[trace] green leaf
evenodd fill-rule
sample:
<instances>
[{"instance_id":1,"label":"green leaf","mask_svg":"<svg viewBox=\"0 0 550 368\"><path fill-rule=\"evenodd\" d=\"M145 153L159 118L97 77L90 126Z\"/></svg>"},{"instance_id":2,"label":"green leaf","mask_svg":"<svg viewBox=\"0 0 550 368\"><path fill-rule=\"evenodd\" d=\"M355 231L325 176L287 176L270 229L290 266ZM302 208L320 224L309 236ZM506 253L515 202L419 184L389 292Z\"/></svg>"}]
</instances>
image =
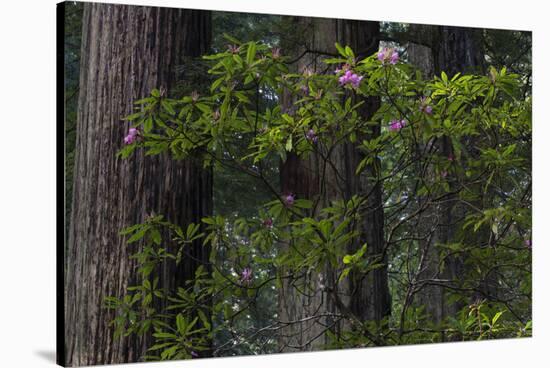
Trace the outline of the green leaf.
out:
<instances>
[{"instance_id":1,"label":"green leaf","mask_svg":"<svg viewBox=\"0 0 550 368\"><path fill-rule=\"evenodd\" d=\"M186 331L186 324L187 326L185 319L181 313L177 315L176 320L176 324L178 332L183 335Z\"/></svg>"},{"instance_id":2,"label":"green leaf","mask_svg":"<svg viewBox=\"0 0 550 368\"><path fill-rule=\"evenodd\" d=\"M154 269L155 265L156 264L151 262L144 265L144 266L140 268L140 271L144 277L145 277L149 276Z\"/></svg>"},{"instance_id":3,"label":"green leaf","mask_svg":"<svg viewBox=\"0 0 550 368\"><path fill-rule=\"evenodd\" d=\"M292 134L287 140L286 144L285 145L285 149L288 153L289 152L291 151L293 146L292 145Z\"/></svg>"},{"instance_id":4,"label":"green leaf","mask_svg":"<svg viewBox=\"0 0 550 368\"><path fill-rule=\"evenodd\" d=\"M211 325L209 320L203 311L199 309L198 312L198 316L199 314L200 319L205 327L206 328L210 331Z\"/></svg>"},{"instance_id":5,"label":"green leaf","mask_svg":"<svg viewBox=\"0 0 550 368\"><path fill-rule=\"evenodd\" d=\"M294 202L294 207L306 209L308 209L312 208L313 204L314 203L310 200L303 199L299 199Z\"/></svg>"},{"instance_id":6,"label":"green leaf","mask_svg":"<svg viewBox=\"0 0 550 368\"><path fill-rule=\"evenodd\" d=\"M150 115L149 117L147 117L143 124L144 130L145 133L149 133L152 130L153 126L153 119Z\"/></svg>"},{"instance_id":7,"label":"green leaf","mask_svg":"<svg viewBox=\"0 0 550 368\"><path fill-rule=\"evenodd\" d=\"M137 225L133 225L122 230L121 230L119 234L122 235L127 235L133 232L142 226L142 224L135 224Z\"/></svg>"},{"instance_id":8,"label":"green leaf","mask_svg":"<svg viewBox=\"0 0 550 368\"><path fill-rule=\"evenodd\" d=\"M135 120L142 116L143 114L142 112L138 112L127 116L122 120L125 120L130 121Z\"/></svg>"},{"instance_id":9,"label":"green leaf","mask_svg":"<svg viewBox=\"0 0 550 368\"><path fill-rule=\"evenodd\" d=\"M147 227L144 227L142 228L131 236L128 240L127 243L130 244L139 240L143 238L148 229Z\"/></svg>"},{"instance_id":10,"label":"green leaf","mask_svg":"<svg viewBox=\"0 0 550 368\"><path fill-rule=\"evenodd\" d=\"M355 58L355 56L352 50L349 46L346 46L345 49L346 56L350 58Z\"/></svg>"},{"instance_id":11,"label":"green leaf","mask_svg":"<svg viewBox=\"0 0 550 368\"><path fill-rule=\"evenodd\" d=\"M163 339L177 339L177 335L171 333L165 332L157 332L152 335L156 338Z\"/></svg>"},{"instance_id":12,"label":"green leaf","mask_svg":"<svg viewBox=\"0 0 550 368\"><path fill-rule=\"evenodd\" d=\"M172 347L163 351L161 354L161 359L163 360L170 359L176 352L178 348L178 346L176 345Z\"/></svg>"},{"instance_id":13,"label":"green leaf","mask_svg":"<svg viewBox=\"0 0 550 368\"><path fill-rule=\"evenodd\" d=\"M163 99L161 102L162 107L166 110L169 114L174 115L176 114L175 110L173 108L170 103Z\"/></svg>"},{"instance_id":14,"label":"green leaf","mask_svg":"<svg viewBox=\"0 0 550 368\"><path fill-rule=\"evenodd\" d=\"M336 41L335 46L340 55L345 56L343 57L347 57L347 55L345 49L337 42Z\"/></svg>"},{"instance_id":15,"label":"green leaf","mask_svg":"<svg viewBox=\"0 0 550 368\"><path fill-rule=\"evenodd\" d=\"M256 55L256 44L253 42L252 41L249 45L247 52L246 59L247 64L249 64L249 65L253 63L255 55Z\"/></svg>"},{"instance_id":16,"label":"green leaf","mask_svg":"<svg viewBox=\"0 0 550 368\"><path fill-rule=\"evenodd\" d=\"M197 103L195 106L203 113L209 113L211 111L207 104L201 103Z\"/></svg>"},{"instance_id":17,"label":"green leaf","mask_svg":"<svg viewBox=\"0 0 550 368\"><path fill-rule=\"evenodd\" d=\"M494 326L495 324L504 312L505 311L501 311L496 313L492 320L492 325Z\"/></svg>"},{"instance_id":18,"label":"green leaf","mask_svg":"<svg viewBox=\"0 0 550 368\"><path fill-rule=\"evenodd\" d=\"M351 269L352 268L349 267L345 268L342 272L342 273L339 278L338 282L340 282L345 278L347 277L351 270Z\"/></svg>"},{"instance_id":19,"label":"green leaf","mask_svg":"<svg viewBox=\"0 0 550 368\"><path fill-rule=\"evenodd\" d=\"M160 245L161 241L161 235L158 229L153 229L151 232L151 237L154 243L158 245Z\"/></svg>"},{"instance_id":20,"label":"green leaf","mask_svg":"<svg viewBox=\"0 0 550 368\"><path fill-rule=\"evenodd\" d=\"M156 344L151 347L148 349L146 350L151 351L158 350L164 348L168 346L173 345L173 343L172 342L168 342L166 343Z\"/></svg>"},{"instance_id":21,"label":"green leaf","mask_svg":"<svg viewBox=\"0 0 550 368\"><path fill-rule=\"evenodd\" d=\"M237 45L240 45L241 43L240 41L226 33L224 33L223 36L224 38L233 43Z\"/></svg>"},{"instance_id":22,"label":"green leaf","mask_svg":"<svg viewBox=\"0 0 550 368\"><path fill-rule=\"evenodd\" d=\"M221 77L213 82L211 86L210 91L212 92L218 88L223 81L224 83L225 77Z\"/></svg>"}]
</instances>

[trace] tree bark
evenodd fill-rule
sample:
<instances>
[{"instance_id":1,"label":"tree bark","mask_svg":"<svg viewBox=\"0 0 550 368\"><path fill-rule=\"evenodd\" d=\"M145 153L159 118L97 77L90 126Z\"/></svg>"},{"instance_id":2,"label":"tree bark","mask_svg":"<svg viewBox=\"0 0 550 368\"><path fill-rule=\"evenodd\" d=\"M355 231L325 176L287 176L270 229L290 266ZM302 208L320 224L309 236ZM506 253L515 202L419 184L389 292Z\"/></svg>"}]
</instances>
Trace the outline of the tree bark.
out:
<instances>
[{"instance_id":1,"label":"tree bark","mask_svg":"<svg viewBox=\"0 0 550 368\"><path fill-rule=\"evenodd\" d=\"M434 75L439 76L443 71L451 78L457 73L474 73L482 71L484 67L484 56L481 39L481 31L477 29L445 26L434 27L428 38L432 48L416 44L409 44L409 59L412 64L420 68L426 78L430 78ZM444 259L444 271L440 273L441 254L435 249L435 244L451 243L457 241L457 222L464 217L464 207L458 203L458 193L447 198L445 202L438 205L425 212L420 231L427 231L435 229L434 236L426 237L427 241L421 246L426 256L426 265L420 275L420 282L428 281L435 278L449 279L457 281L462 279L464 271L464 258L455 256ZM425 306L428 317L432 322L439 323L443 322L446 317L455 316L463 306L461 302L448 303L448 291L443 286L427 285L420 290L417 300L420 304ZM452 145L448 137L444 136L437 141L439 154L446 158L454 155ZM431 27L419 25L412 25L413 32L420 33L426 35ZM451 191L456 190L456 182L452 172L447 177Z\"/></svg>"},{"instance_id":2,"label":"tree bark","mask_svg":"<svg viewBox=\"0 0 550 368\"><path fill-rule=\"evenodd\" d=\"M115 155L123 146L123 138L128 130L128 124L120 120L133 112L133 101L148 95L153 88L171 88L177 79L175 67L182 63L183 56L197 56L208 50L211 36L211 16L209 12L178 9L88 3L84 5L79 101L72 211L65 268L65 343L66 351L65 364L71 366L136 362L143 356L147 338L132 337L113 340L113 328L108 324L114 317L114 312L104 308L104 298L108 296L120 297L125 294L127 286L136 282L135 261L128 258L136 249L130 249L119 232L123 228L143 221L151 213L163 214L169 221L182 225L197 221L212 211L212 175L192 160L174 161L166 155L145 157L140 151L124 161ZM173 288L195 274L196 262L184 261L179 269L165 268L161 273L160 287ZM207 250L197 245L193 249L196 258L207 260Z\"/></svg>"},{"instance_id":3,"label":"tree bark","mask_svg":"<svg viewBox=\"0 0 550 368\"><path fill-rule=\"evenodd\" d=\"M322 159L313 153L305 160L290 154L281 167L281 191L295 193L298 198L319 199L321 207L328 206L332 200L350 199L353 195L371 193L368 199L363 222L360 226L362 240L348 245L347 253L355 253L364 242L368 243L368 256L373 258L380 257L385 261L383 228L384 224L381 183L376 180L376 163L368 167L365 174L360 177L355 176L355 170L362 157L350 142L336 148L330 158L336 169L328 168L323 178ZM338 284L335 270L327 265L322 273L310 273L302 280L285 280L279 296L279 319L283 321L294 321L317 315L351 313L360 321L372 320L379 321L391 312L386 266L366 275L350 274L349 278ZM374 53L378 47L379 23L317 18L302 18L298 21L304 33L312 35L310 39L304 41L305 48L313 51L299 60L297 68L301 73L306 67L317 73L325 73L327 68L322 62L323 54L335 53L335 42L352 47L356 53L365 56ZM345 323L330 316L326 316L291 325L282 331L279 343L282 351L317 350L328 343L327 330L337 334L350 328L349 323ZM362 108L361 112L366 120L379 108L380 102L378 98L369 98ZM369 138L373 138L380 134L380 126L374 128ZM283 105L290 106L293 102L283 98ZM298 292L295 287L296 283L306 292ZM294 50L297 55L303 54L303 50Z\"/></svg>"},{"instance_id":4,"label":"tree bark","mask_svg":"<svg viewBox=\"0 0 550 368\"><path fill-rule=\"evenodd\" d=\"M438 41L434 45L433 52L435 74L439 75L443 71L451 77L458 73L478 73L482 71L484 66L484 56L481 39L482 35L480 30L470 28L439 26L436 35ZM438 239L439 243L450 243L458 241L457 234L460 229L457 225L461 219L465 217L466 207L458 201L459 194L455 194L440 206ZM445 262L444 278L460 283L465 273L464 256L446 257ZM444 299L442 317L454 316L464 307L464 303L460 301L450 303ZM441 154L445 157L454 154L452 144L448 136L443 136L439 142ZM452 192L458 190L456 177L451 173L447 178ZM475 146L475 137L466 137L465 140L471 140L465 147ZM443 290L443 299L448 295L448 290ZM471 154L475 149L469 149Z\"/></svg>"}]
</instances>

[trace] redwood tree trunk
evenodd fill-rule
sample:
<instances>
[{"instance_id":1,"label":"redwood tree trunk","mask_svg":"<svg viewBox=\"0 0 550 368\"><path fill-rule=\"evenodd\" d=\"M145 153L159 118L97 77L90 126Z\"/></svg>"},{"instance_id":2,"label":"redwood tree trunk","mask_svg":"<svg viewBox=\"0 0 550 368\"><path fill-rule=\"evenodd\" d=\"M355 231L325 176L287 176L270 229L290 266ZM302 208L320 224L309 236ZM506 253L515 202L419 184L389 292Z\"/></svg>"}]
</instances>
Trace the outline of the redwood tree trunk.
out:
<instances>
[{"instance_id":1,"label":"redwood tree trunk","mask_svg":"<svg viewBox=\"0 0 550 368\"><path fill-rule=\"evenodd\" d=\"M450 78L457 73L472 73L479 72L483 67L484 62L480 31L472 28L467 28L444 26L439 26L436 32L437 41L432 49L434 57L434 68L437 76L444 71ZM465 211L464 205L460 204L458 200L459 195L455 194L447 199L447 201L440 205L438 234L437 238L440 243L449 243L457 241L456 235L459 230L456 224L464 215ZM445 259L445 271L444 278L450 279L458 283L462 280L464 272L464 257L457 256ZM442 317L455 316L464 305L463 302L448 303L448 301L444 300L442 304L443 312ZM447 136L443 136L440 141L440 153L445 157L454 155L452 143ZM457 190L457 181L452 173L446 178L449 182L451 191ZM447 290L443 290L442 295L446 299ZM475 141L469 143L475 145ZM465 147L470 146L466 143Z\"/></svg>"},{"instance_id":2,"label":"redwood tree trunk","mask_svg":"<svg viewBox=\"0 0 550 368\"><path fill-rule=\"evenodd\" d=\"M422 43L431 44L431 48L412 43L409 47L409 58L411 63L420 68L426 78L438 76L444 71L450 78L457 73L479 72L483 69L484 61L480 29L443 26L433 28L428 26L412 25L411 29L416 35L423 35ZM426 255L425 266L420 276L420 282L425 282L431 279L448 279L458 282L462 279L464 268L462 257L452 257L444 260L445 268L441 275L440 268L441 256L435 248L436 243L449 243L459 241L456 237L458 229L455 225L464 214L464 208L458 202L458 193L447 198L445 202L428 209L423 215L419 229L422 232L434 231L433 236L427 236L419 233L419 237L425 236L426 240L421 246ZM444 286L424 285L420 290L418 296L418 303L425 306L430 320L436 323L440 323L447 317L456 315L463 305L462 303L448 303L448 292ZM439 138L438 145L438 152L446 158L454 154L452 145L447 136ZM456 181L451 171L447 177L451 191L456 190Z\"/></svg>"},{"instance_id":3,"label":"redwood tree trunk","mask_svg":"<svg viewBox=\"0 0 550 368\"><path fill-rule=\"evenodd\" d=\"M312 153L308 159L301 159L291 154L281 166L281 187L283 193L288 192L295 193L298 198L316 199L320 197L320 204L327 207L333 199L348 199L355 194L371 193L368 199L367 208L360 230L363 235L361 242L350 244L347 251L353 254L364 241L369 243L368 256L386 258L381 252L384 248L382 195L381 184L375 178L374 165L367 168L365 176L357 177L354 170L362 157L352 144L346 143L335 149L330 158L339 174L328 168L325 177L321 177L323 163L319 157ZM338 284L336 273L327 265L322 273L310 273L302 280L285 280L279 295L279 319L286 322L295 321L313 316L334 313L352 313L354 317L363 321L370 320L379 320L390 313L390 301L386 267L382 267L366 276L351 274L348 279ZM313 18L303 18L298 21L302 27L308 28L305 34L312 34L311 39L304 41L306 48L313 51L298 62L298 73L308 68L318 73L327 72L326 64L322 63L322 54L335 52L335 42L352 47L356 53L365 56L373 53L378 49L379 22L371 22ZM317 350L328 342L327 329L337 334L349 328L349 324L338 321L328 316L308 320L302 323L290 325L282 331L279 343L282 351ZM379 108L379 99L372 98L367 100L361 112L366 120ZM380 134L380 127L374 127L370 138ZM291 106L293 102L283 97L283 105ZM292 50L299 56L304 50ZM295 284L306 291L296 291ZM330 285L329 292L323 286Z\"/></svg>"},{"instance_id":4,"label":"redwood tree trunk","mask_svg":"<svg viewBox=\"0 0 550 368\"><path fill-rule=\"evenodd\" d=\"M211 212L212 174L190 160L175 161L166 156L145 157L140 151L124 161L115 155L123 146L123 138L129 126L120 119L132 113L134 100L148 95L153 88L170 88L177 79L175 67L182 63L183 56L198 56L209 48L211 23L209 12L149 7L87 3L84 7L79 101L72 212L65 268L65 365L81 365L108 364L138 361L143 354L146 340L132 336L122 339L113 339L113 330L109 325L115 313L104 308L104 297L109 296L121 297L126 291L126 287L136 281L135 261L129 259L129 255L137 250L129 247L119 233L122 228L144 221L145 217L153 212L164 215L169 221L182 225L197 221ZM164 269L161 278L162 287L174 287L193 274L196 264L187 262L177 271ZM197 246L194 250L196 258L207 259L206 251Z\"/></svg>"}]
</instances>

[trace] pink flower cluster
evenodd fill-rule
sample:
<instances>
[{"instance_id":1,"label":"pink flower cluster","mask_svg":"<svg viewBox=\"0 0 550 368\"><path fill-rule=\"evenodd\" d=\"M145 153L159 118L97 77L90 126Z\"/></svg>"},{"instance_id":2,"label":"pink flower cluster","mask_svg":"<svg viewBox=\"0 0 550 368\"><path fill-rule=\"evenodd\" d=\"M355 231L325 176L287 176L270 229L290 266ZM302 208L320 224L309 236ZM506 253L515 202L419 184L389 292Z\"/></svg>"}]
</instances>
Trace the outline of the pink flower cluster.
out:
<instances>
[{"instance_id":1,"label":"pink flower cluster","mask_svg":"<svg viewBox=\"0 0 550 368\"><path fill-rule=\"evenodd\" d=\"M398 131L406 126L406 121L404 120L394 120L390 122L390 123L389 129L392 131Z\"/></svg>"},{"instance_id":2,"label":"pink flower cluster","mask_svg":"<svg viewBox=\"0 0 550 368\"><path fill-rule=\"evenodd\" d=\"M238 54L240 51L240 46L239 46L232 44L227 46L228 52L232 53L233 54Z\"/></svg>"},{"instance_id":3,"label":"pink flower cluster","mask_svg":"<svg viewBox=\"0 0 550 368\"><path fill-rule=\"evenodd\" d=\"M311 142L314 143L316 143L318 140L318 138L314 130L310 128L306 134L306 139Z\"/></svg>"},{"instance_id":4,"label":"pink flower cluster","mask_svg":"<svg viewBox=\"0 0 550 368\"><path fill-rule=\"evenodd\" d=\"M273 222L272 218L266 218L262 223L262 225L266 228L271 229L273 226Z\"/></svg>"},{"instance_id":5,"label":"pink flower cluster","mask_svg":"<svg viewBox=\"0 0 550 368\"><path fill-rule=\"evenodd\" d=\"M126 144L132 144L138 138L139 134L139 133L138 129L134 128L130 128L126 137L125 135L124 142Z\"/></svg>"},{"instance_id":6,"label":"pink flower cluster","mask_svg":"<svg viewBox=\"0 0 550 368\"><path fill-rule=\"evenodd\" d=\"M347 64L343 64L341 68L338 68L334 70L335 74L339 74L339 73L348 71L351 68L349 64L345 63Z\"/></svg>"},{"instance_id":7,"label":"pink flower cluster","mask_svg":"<svg viewBox=\"0 0 550 368\"><path fill-rule=\"evenodd\" d=\"M241 282L247 284L251 282L252 278L252 269L247 267L243 269L243 270L241 273Z\"/></svg>"},{"instance_id":8,"label":"pink flower cluster","mask_svg":"<svg viewBox=\"0 0 550 368\"><path fill-rule=\"evenodd\" d=\"M346 70L344 74L343 75L339 77L339 84L343 86L347 84L350 84L355 88L359 87L360 81L364 78L354 73L350 70Z\"/></svg>"},{"instance_id":9,"label":"pink flower cluster","mask_svg":"<svg viewBox=\"0 0 550 368\"><path fill-rule=\"evenodd\" d=\"M420 100L420 111L428 115L431 115L432 113L432 107L427 103L427 99L426 97L422 97Z\"/></svg>"},{"instance_id":10,"label":"pink flower cluster","mask_svg":"<svg viewBox=\"0 0 550 368\"><path fill-rule=\"evenodd\" d=\"M390 64L394 65L398 62L399 58L399 55L397 51L393 48L383 48L383 49L379 51L377 56L378 60L382 62L384 64Z\"/></svg>"},{"instance_id":11,"label":"pink flower cluster","mask_svg":"<svg viewBox=\"0 0 550 368\"><path fill-rule=\"evenodd\" d=\"M295 201L295 195L293 194L285 194L287 195L283 195L283 201L286 206L289 207L293 205Z\"/></svg>"}]
</instances>

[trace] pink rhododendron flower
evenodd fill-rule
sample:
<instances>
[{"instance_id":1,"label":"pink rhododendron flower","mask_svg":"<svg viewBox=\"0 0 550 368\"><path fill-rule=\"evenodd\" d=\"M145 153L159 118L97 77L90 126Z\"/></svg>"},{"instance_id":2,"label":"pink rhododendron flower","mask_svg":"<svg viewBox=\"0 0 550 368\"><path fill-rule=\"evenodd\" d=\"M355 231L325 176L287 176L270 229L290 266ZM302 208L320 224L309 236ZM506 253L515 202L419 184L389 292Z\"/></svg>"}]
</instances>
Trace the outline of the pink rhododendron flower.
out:
<instances>
[{"instance_id":1,"label":"pink rhododendron flower","mask_svg":"<svg viewBox=\"0 0 550 368\"><path fill-rule=\"evenodd\" d=\"M249 267L245 267L241 273L241 282L244 283L250 283L250 282L252 279L252 271Z\"/></svg>"},{"instance_id":2,"label":"pink rhododendron flower","mask_svg":"<svg viewBox=\"0 0 550 368\"><path fill-rule=\"evenodd\" d=\"M234 45L228 45L228 51L233 54L235 54L239 53L240 49L240 46Z\"/></svg>"},{"instance_id":3,"label":"pink rhododendron flower","mask_svg":"<svg viewBox=\"0 0 550 368\"><path fill-rule=\"evenodd\" d=\"M295 200L295 195L293 194L288 194L283 196L283 202L284 202L286 206L292 206L294 204Z\"/></svg>"},{"instance_id":4,"label":"pink rhododendron flower","mask_svg":"<svg viewBox=\"0 0 550 368\"><path fill-rule=\"evenodd\" d=\"M310 128L306 134L306 139L314 143L316 143L318 139L318 138L314 130Z\"/></svg>"},{"instance_id":5,"label":"pink rhododendron flower","mask_svg":"<svg viewBox=\"0 0 550 368\"><path fill-rule=\"evenodd\" d=\"M384 64L390 64L394 65L398 62L399 58L399 55L397 51L393 48L382 48L384 49L380 50L377 56L378 60L382 62Z\"/></svg>"},{"instance_id":6,"label":"pink rhododendron flower","mask_svg":"<svg viewBox=\"0 0 550 368\"><path fill-rule=\"evenodd\" d=\"M262 223L263 226L267 228L272 228L273 224L273 220L270 218L266 218Z\"/></svg>"},{"instance_id":7,"label":"pink rhododendron flower","mask_svg":"<svg viewBox=\"0 0 550 368\"><path fill-rule=\"evenodd\" d=\"M404 120L394 120L390 122L390 123L389 129L392 131L398 131L406 126L406 121Z\"/></svg>"},{"instance_id":8,"label":"pink rhododendron flower","mask_svg":"<svg viewBox=\"0 0 550 368\"><path fill-rule=\"evenodd\" d=\"M432 113L432 107L427 103L427 99L426 97L422 97L420 100L420 111L428 115L431 115Z\"/></svg>"},{"instance_id":9,"label":"pink rhododendron flower","mask_svg":"<svg viewBox=\"0 0 550 368\"><path fill-rule=\"evenodd\" d=\"M349 70L350 70L350 65L346 63L347 64L343 64L341 68L339 68L335 69L335 74L339 74L341 72L345 72Z\"/></svg>"},{"instance_id":10,"label":"pink rhododendron flower","mask_svg":"<svg viewBox=\"0 0 550 368\"><path fill-rule=\"evenodd\" d=\"M135 128L130 128L126 137L125 135L124 142L126 144L131 144L135 141L136 141L139 134L139 130Z\"/></svg>"},{"instance_id":11,"label":"pink rhododendron flower","mask_svg":"<svg viewBox=\"0 0 550 368\"><path fill-rule=\"evenodd\" d=\"M390 58L390 64L394 65L395 64L398 62L399 58L399 56L397 52L393 52Z\"/></svg>"},{"instance_id":12,"label":"pink rhododendron flower","mask_svg":"<svg viewBox=\"0 0 550 368\"><path fill-rule=\"evenodd\" d=\"M355 88L359 87L360 81L364 78L354 73L350 70L346 70L344 74L340 77L339 78L339 84L343 86L347 84L350 84Z\"/></svg>"}]
</instances>

